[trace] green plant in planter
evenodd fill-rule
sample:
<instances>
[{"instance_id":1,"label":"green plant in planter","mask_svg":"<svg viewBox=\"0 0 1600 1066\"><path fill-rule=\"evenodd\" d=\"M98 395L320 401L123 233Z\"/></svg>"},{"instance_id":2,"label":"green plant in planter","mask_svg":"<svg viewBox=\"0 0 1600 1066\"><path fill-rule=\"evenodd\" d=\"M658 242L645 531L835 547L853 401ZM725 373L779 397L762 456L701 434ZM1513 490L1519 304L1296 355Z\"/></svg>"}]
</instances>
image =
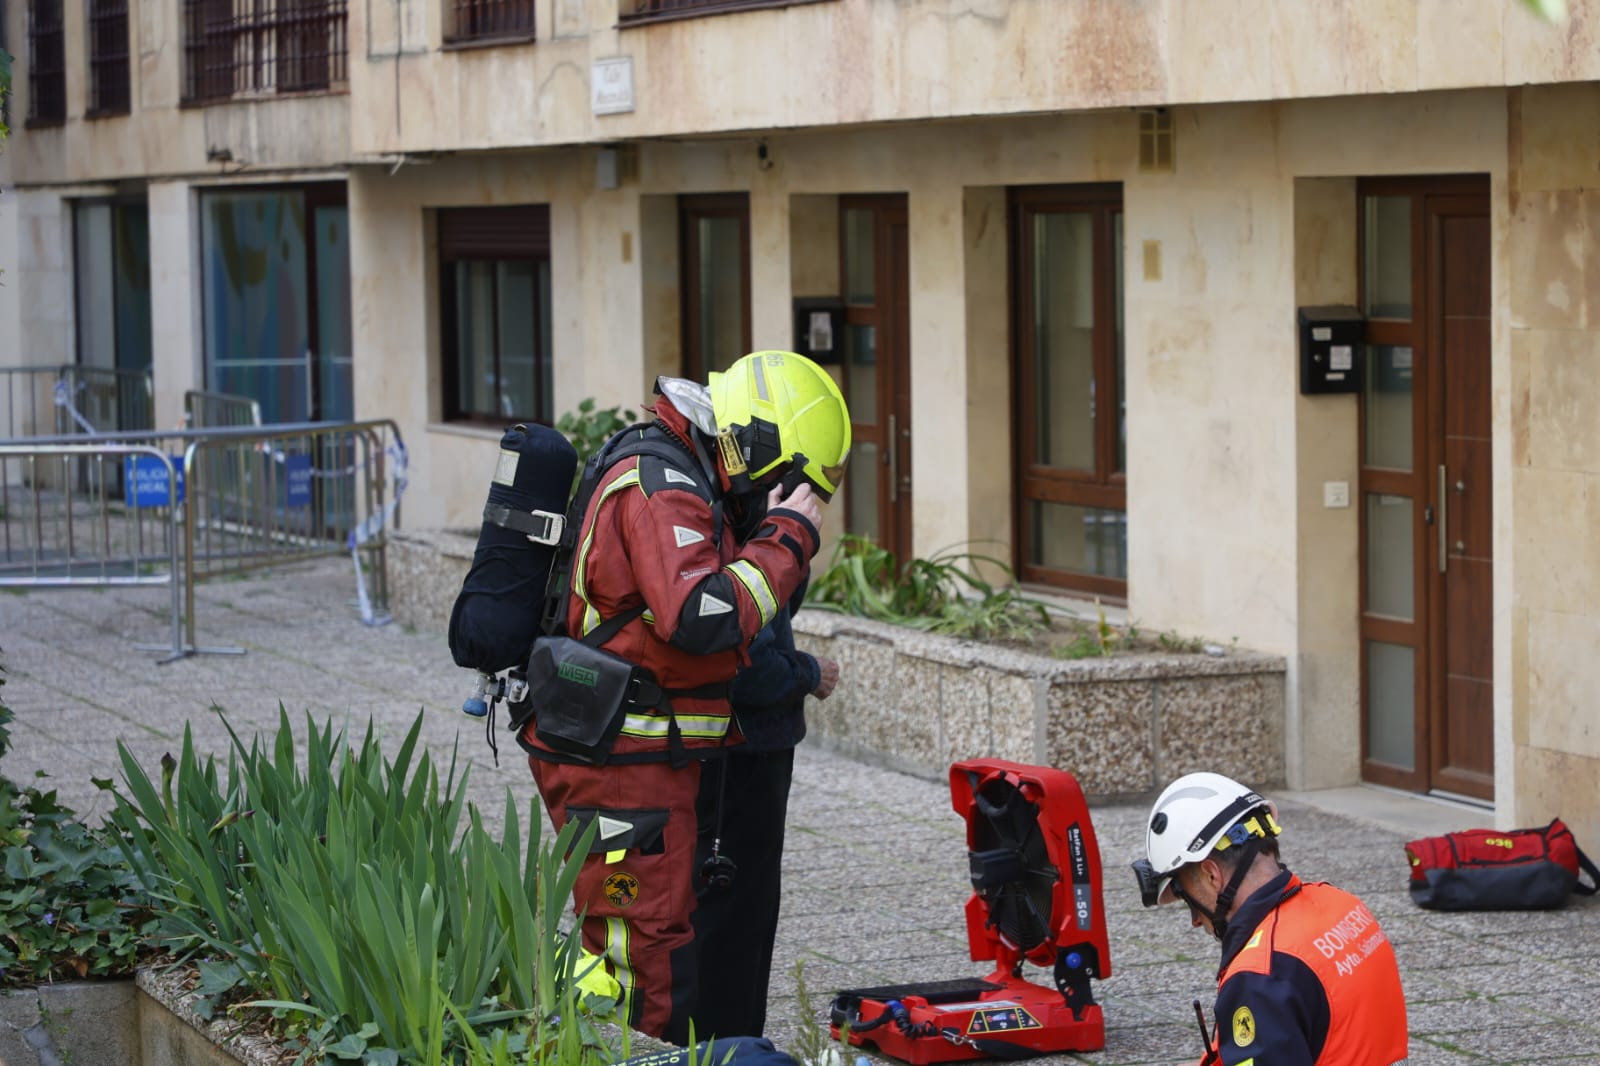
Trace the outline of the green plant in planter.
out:
<instances>
[{"instance_id":1,"label":"green plant in planter","mask_svg":"<svg viewBox=\"0 0 1600 1066\"><path fill-rule=\"evenodd\" d=\"M581 993L580 950L560 929L562 911L588 845L571 826L544 844L536 809L529 803L527 850L516 806L507 792L503 834L496 840L465 798L466 774L457 779L454 756L443 785L428 753L419 747L420 713L391 760L384 757L370 724L358 747L328 724L319 730L309 719L303 753L280 706L280 726L269 748L233 733L225 771L198 755L188 728L179 759L164 758L161 784L153 783L126 749L120 749L128 796L118 795L115 819L124 832L126 862L160 901L190 957L200 954L201 993L214 1003L246 1004L275 1012L307 1056L375 1063L460 1061L473 1030L510 1029L530 1047L559 1044L563 1066L609 1059L593 1025L614 1004Z\"/></svg>"},{"instance_id":2,"label":"green plant in planter","mask_svg":"<svg viewBox=\"0 0 1600 1066\"><path fill-rule=\"evenodd\" d=\"M1012 586L998 588L977 575L977 564L988 564L1011 580L1014 574L1003 562L988 556L956 551L942 552L929 559L915 558L902 566L891 552L862 537L846 534L837 544L826 569L811 584L807 601L815 606L957 637L1025 640L1049 627L1049 615L1041 604L1026 598Z\"/></svg>"},{"instance_id":3,"label":"green plant in planter","mask_svg":"<svg viewBox=\"0 0 1600 1066\"><path fill-rule=\"evenodd\" d=\"M154 931L156 918L114 843L103 833L78 822L74 811L58 802L55 792L20 786L0 775L0 988L29 986L64 979L121 976L131 971L145 951L144 935ZM13 712L0 701L0 758L8 751Z\"/></svg>"},{"instance_id":4,"label":"green plant in planter","mask_svg":"<svg viewBox=\"0 0 1600 1066\"><path fill-rule=\"evenodd\" d=\"M578 453L578 466L573 486L575 490L585 462L616 432L634 423L636 419L634 411L615 406L598 410L594 398L583 398L575 410L566 412L557 419L554 428L567 437Z\"/></svg>"}]
</instances>

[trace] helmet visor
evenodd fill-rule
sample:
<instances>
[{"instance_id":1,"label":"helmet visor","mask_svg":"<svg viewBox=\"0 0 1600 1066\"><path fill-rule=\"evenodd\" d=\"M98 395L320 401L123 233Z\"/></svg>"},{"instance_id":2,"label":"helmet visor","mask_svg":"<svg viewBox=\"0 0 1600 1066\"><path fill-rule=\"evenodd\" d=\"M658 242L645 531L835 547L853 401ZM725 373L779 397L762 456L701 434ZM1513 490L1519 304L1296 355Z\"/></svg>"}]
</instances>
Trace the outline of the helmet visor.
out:
<instances>
[{"instance_id":1,"label":"helmet visor","mask_svg":"<svg viewBox=\"0 0 1600 1066\"><path fill-rule=\"evenodd\" d=\"M1148 908L1154 907L1159 904L1172 902L1177 898L1172 885L1174 873L1158 874L1147 858L1134 861L1131 865L1137 880L1143 905Z\"/></svg>"}]
</instances>

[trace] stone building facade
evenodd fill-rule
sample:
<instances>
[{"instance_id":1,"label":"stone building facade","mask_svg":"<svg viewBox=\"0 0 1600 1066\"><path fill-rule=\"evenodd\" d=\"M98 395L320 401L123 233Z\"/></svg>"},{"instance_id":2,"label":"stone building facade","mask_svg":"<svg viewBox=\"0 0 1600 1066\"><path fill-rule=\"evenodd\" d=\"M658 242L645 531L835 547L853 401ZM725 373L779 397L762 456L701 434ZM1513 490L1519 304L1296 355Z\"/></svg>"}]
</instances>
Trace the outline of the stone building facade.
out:
<instances>
[{"instance_id":1,"label":"stone building facade","mask_svg":"<svg viewBox=\"0 0 1600 1066\"><path fill-rule=\"evenodd\" d=\"M1566 817L1586 841L1600 840L1600 715L1584 697L1600 684L1600 297L1600 2L1577 0L1561 25L1506 0L1338 0L1306 6L1247 0L400 0L245 23L225 0L163 0L125 10L127 105L103 107L119 71L102 40L114 1L10 0L4 38L18 57L13 139L0 158L0 362L150 359L162 426L177 420L186 388L251 392L280 417L395 417L414 457L404 515L413 527L474 524L499 423L558 415L585 397L637 407L657 373L700 374L751 348L808 346L837 366L859 423L848 489L829 521L919 556L976 541L1051 595L1119 604L1146 629L1198 634L1286 657L1282 742L1291 786L1378 784L1490 801L1502 826Z\"/></svg>"}]
</instances>

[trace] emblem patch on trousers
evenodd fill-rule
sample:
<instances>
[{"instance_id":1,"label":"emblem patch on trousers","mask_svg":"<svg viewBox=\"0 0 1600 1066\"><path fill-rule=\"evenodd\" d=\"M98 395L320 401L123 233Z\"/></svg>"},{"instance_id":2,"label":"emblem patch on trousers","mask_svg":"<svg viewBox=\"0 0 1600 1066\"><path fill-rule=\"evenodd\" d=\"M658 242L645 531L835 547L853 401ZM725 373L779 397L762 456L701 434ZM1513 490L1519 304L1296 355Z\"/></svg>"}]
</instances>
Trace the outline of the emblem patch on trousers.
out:
<instances>
[{"instance_id":1,"label":"emblem patch on trousers","mask_svg":"<svg viewBox=\"0 0 1600 1066\"><path fill-rule=\"evenodd\" d=\"M637 898L640 886L639 880L632 875L619 870L607 877L603 884L603 893L608 902L619 909L629 907Z\"/></svg>"},{"instance_id":2,"label":"emblem patch on trousers","mask_svg":"<svg viewBox=\"0 0 1600 1066\"><path fill-rule=\"evenodd\" d=\"M1232 1018L1232 1033L1235 1045L1239 1047L1246 1047L1252 1043L1256 1034L1256 1024L1252 1013L1248 1006L1241 1006L1235 1012Z\"/></svg>"}]
</instances>

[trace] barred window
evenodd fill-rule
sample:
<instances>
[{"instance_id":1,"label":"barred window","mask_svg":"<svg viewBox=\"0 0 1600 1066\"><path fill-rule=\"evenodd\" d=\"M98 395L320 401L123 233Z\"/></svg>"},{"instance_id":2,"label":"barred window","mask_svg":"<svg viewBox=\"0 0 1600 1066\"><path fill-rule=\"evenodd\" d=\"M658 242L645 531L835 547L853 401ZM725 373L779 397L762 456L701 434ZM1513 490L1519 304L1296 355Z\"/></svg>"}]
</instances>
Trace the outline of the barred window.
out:
<instances>
[{"instance_id":1,"label":"barred window","mask_svg":"<svg viewBox=\"0 0 1600 1066\"><path fill-rule=\"evenodd\" d=\"M88 14L90 97L88 112L89 116L127 114L130 110L129 24L127 0L89 0Z\"/></svg>"},{"instance_id":2,"label":"barred window","mask_svg":"<svg viewBox=\"0 0 1600 1066\"><path fill-rule=\"evenodd\" d=\"M183 100L190 103L280 92L325 91L346 84L346 0L183 0L185 62Z\"/></svg>"},{"instance_id":3,"label":"barred window","mask_svg":"<svg viewBox=\"0 0 1600 1066\"><path fill-rule=\"evenodd\" d=\"M449 0L449 28L445 39L450 42L484 41L497 39L522 40L532 39L535 32L534 0Z\"/></svg>"},{"instance_id":4,"label":"barred window","mask_svg":"<svg viewBox=\"0 0 1600 1066\"><path fill-rule=\"evenodd\" d=\"M28 10L29 102L27 122L34 125L46 125L64 122L66 118L66 100L63 7L63 0L31 0Z\"/></svg>"},{"instance_id":5,"label":"barred window","mask_svg":"<svg viewBox=\"0 0 1600 1066\"><path fill-rule=\"evenodd\" d=\"M641 23L760 8L785 7L814 2L818 0L618 0L619 21L623 23Z\"/></svg>"}]
</instances>

